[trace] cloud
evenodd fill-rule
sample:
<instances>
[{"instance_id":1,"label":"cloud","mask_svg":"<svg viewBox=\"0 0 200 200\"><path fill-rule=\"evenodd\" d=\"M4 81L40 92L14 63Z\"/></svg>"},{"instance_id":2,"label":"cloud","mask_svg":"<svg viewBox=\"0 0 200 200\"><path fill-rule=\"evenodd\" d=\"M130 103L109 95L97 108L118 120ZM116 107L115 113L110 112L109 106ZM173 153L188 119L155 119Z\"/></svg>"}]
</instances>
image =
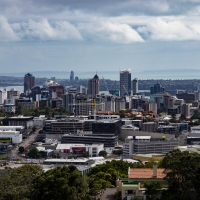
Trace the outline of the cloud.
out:
<instances>
[{"instance_id":1,"label":"cloud","mask_svg":"<svg viewBox=\"0 0 200 200\"><path fill-rule=\"evenodd\" d=\"M144 41L137 31L127 24L120 23L108 21L104 21L98 22L100 21L94 21L96 22L88 23L83 23L78 26L79 30L82 32L85 37L89 39L90 38L94 40L105 40L114 42L127 44L129 43L138 42L142 42Z\"/></svg>"},{"instance_id":2,"label":"cloud","mask_svg":"<svg viewBox=\"0 0 200 200\"><path fill-rule=\"evenodd\" d=\"M125 44L140 42L144 42L146 40L175 41L190 40L200 40L200 22L198 22L197 16L189 17L179 16L153 17L141 16L133 17L135 16L113 17L105 17L103 18L98 16L90 22L87 20L81 22L77 21L71 23L66 20L49 20L45 18L38 20L29 19L28 21L23 21L16 23L9 23L5 17L0 17L0 41L36 40L47 41L66 41L70 40L81 41L92 41L97 42L102 41Z\"/></svg>"},{"instance_id":3,"label":"cloud","mask_svg":"<svg viewBox=\"0 0 200 200\"><path fill-rule=\"evenodd\" d=\"M137 29L139 33L145 34L144 35L148 38L154 40L174 41L189 40L200 40L200 25L199 23L187 24L181 21L176 20L170 21L165 21L165 20L161 18L157 18L156 20L152 21L145 26L142 26Z\"/></svg>"},{"instance_id":4,"label":"cloud","mask_svg":"<svg viewBox=\"0 0 200 200\"><path fill-rule=\"evenodd\" d=\"M1 16L0 19L0 41L18 41L19 39L19 37L15 34L10 25L5 17Z\"/></svg>"},{"instance_id":5,"label":"cloud","mask_svg":"<svg viewBox=\"0 0 200 200\"><path fill-rule=\"evenodd\" d=\"M75 13L78 11L87 14L106 16L121 16L125 14L140 15L149 15L147 16L155 15L157 16L161 14L164 15L172 14L175 15L180 14L184 14L191 9L195 8L200 0L145 0L140 1L136 0L103 0L99 1L89 0L55 0L31 0L27 1L21 0L1 0L0 13L10 19L16 20L17 19L22 19L26 17L33 19L42 18L48 18L54 19L59 16L62 17L62 20L67 20L65 13L68 12Z\"/></svg>"},{"instance_id":6,"label":"cloud","mask_svg":"<svg viewBox=\"0 0 200 200\"><path fill-rule=\"evenodd\" d=\"M82 36L81 35L74 25L66 21L59 21L55 22L54 26L50 24L48 20L47 19L43 19L39 21L29 20L28 22L24 22L20 24L19 23L13 24L13 28L21 38L27 38L45 40L82 40Z\"/></svg>"}]
</instances>

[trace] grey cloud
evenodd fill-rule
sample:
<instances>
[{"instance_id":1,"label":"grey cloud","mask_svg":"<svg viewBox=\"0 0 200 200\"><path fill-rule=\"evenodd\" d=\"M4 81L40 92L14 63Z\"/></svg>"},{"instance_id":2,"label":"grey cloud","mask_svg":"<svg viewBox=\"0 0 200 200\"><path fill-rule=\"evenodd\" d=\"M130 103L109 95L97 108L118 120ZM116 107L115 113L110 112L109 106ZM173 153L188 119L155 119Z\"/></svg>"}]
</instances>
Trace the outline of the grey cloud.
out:
<instances>
[{"instance_id":1,"label":"grey cloud","mask_svg":"<svg viewBox=\"0 0 200 200\"><path fill-rule=\"evenodd\" d=\"M5 17L1 16L0 19L0 41L18 41L19 39L19 38L14 32L10 25Z\"/></svg>"},{"instance_id":2,"label":"grey cloud","mask_svg":"<svg viewBox=\"0 0 200 200\"><path fill-rule=\"evenodd\" d=\"M194 9L198 6L198 0L142 0L123 0L125 1L117 0L103 0L99 1L91 0L54 0L32 0L28 1L20 0L0 0L0 13L10 19L15 20L26 17L33 19L42 18L49 18L53 19L58 16L64 20L68 17L70 17L65 14L68 13L76 16L76 12L80 12L94 16L121 16L126 14L133 15L156 15L154 16L163 15L173 15L182 14Z\"/></svg>"}]
</instances>

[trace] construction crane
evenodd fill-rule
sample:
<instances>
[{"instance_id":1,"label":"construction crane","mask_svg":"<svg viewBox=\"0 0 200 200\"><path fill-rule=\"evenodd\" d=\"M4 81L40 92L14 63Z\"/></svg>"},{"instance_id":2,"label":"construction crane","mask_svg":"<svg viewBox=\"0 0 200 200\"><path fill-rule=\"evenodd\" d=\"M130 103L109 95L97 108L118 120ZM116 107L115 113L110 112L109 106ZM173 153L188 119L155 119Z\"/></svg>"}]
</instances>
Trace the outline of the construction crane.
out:
<instances>
[{"instance_id":1,"label":"construction crane","mask_svg":"<svg viewBox=\"0 0 200 200\"><path fill-rule=\"evenodd\" d=\"M109 90L106 82L103 76L102 77L104 81L104 83L108 92L109 92Z\"/></svg>"},{"instance_id":2,"label":"construction crane","mask_svg":"<svg viewBox=\"0 0 200 200\"><path fill-rule=\"evenodd\" d=\"M127 95L129 95L128 91L127 90L124 85L122 85Z\"/></svg>"}]
</instances>

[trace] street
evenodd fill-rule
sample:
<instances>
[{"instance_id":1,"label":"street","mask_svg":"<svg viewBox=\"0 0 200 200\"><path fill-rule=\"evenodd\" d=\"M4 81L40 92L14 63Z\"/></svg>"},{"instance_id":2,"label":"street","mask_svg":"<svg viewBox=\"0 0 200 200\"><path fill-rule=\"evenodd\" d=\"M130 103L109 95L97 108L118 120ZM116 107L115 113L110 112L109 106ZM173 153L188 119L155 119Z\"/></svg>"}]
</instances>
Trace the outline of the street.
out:
<instances>
[{"instance_id":1,"label":"street","mask_svg":"<svg viewBox=\"0 0 200 200\"><path fill-rule=\"evenodd\" d=\"M40 129L41 131L41 128L37 130L33 133L27 138L23 140L21 144L17 145L12 149L14 150L11 150L11 159L17 159L22 157L18 154L18 150L20 146L24 147L24 149L25 149L29 148L30 144L34 142L35 141L35 137L37 137L37 134L38 136Z\"/></svg>"}]
</instances>

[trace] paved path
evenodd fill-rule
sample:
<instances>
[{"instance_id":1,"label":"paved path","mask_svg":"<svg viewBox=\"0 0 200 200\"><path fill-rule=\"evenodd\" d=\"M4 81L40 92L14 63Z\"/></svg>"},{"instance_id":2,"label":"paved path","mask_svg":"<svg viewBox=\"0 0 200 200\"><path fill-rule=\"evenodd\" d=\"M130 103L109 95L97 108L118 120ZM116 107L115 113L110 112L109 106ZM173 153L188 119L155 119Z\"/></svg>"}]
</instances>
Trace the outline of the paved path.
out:
<instances>
[{"instance_id":1,"label":"paved path","mask_svg":"<svg viewBox=\"0 0 200 200\"><path fill-rule=\"evenodd\" d=\"M115 200L115 198L116 188L107 188L104 192L101 198L99 199L104 200Z\"/></svg>"}]
</instances>

